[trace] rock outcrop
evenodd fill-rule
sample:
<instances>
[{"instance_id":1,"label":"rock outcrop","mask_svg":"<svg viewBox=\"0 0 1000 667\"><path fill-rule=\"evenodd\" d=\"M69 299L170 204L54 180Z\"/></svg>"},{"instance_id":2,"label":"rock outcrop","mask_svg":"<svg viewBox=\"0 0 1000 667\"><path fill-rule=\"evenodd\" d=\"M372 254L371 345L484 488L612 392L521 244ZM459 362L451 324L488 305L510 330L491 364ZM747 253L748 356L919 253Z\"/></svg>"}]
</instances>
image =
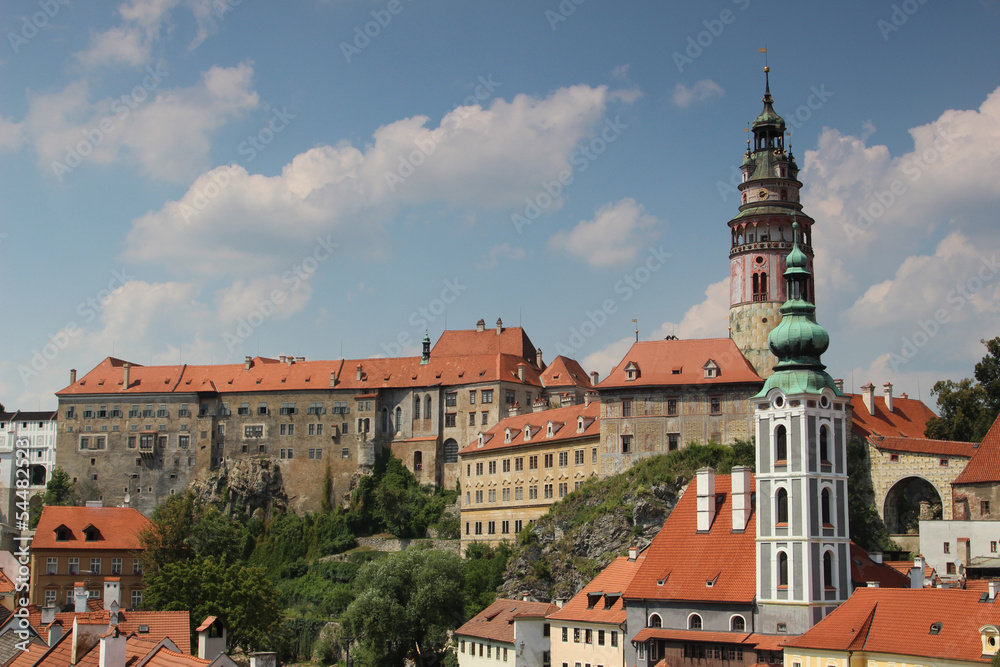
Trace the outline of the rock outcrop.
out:
<instances>
[{"instance_id":1,"label":"rock outcrop","mask_svg":"<svg viewBox=\"0 0 1000 667\"><path fill-rule=\"evenodd\" d=\"M198 479L191 484L191 489L201 503L224 503L226 514L241 514L248 517L256 515L267 517L274 512L285 512L288 507L288 498L282 482L281 469L277 463L268 459L237 459L212 472L208 478Z\"/></svg>"}]
</instances>

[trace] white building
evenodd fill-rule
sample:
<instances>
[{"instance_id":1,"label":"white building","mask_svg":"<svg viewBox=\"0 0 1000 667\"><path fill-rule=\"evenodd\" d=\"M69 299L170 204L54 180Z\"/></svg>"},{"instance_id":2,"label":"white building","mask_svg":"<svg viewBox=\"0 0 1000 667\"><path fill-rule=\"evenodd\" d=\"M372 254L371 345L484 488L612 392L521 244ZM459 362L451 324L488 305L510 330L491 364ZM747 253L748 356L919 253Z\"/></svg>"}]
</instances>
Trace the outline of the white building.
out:
<instances>
[{"instance_id":1,"label":"white building","mask_svg":"<svg viewBox=\"0 0 1000 667\"><path fill-rule=\"evenodd\" d=\"M497 667L501 665L515 667L550 667L550 647L549 624L545 617L559 608L549 603L499 599L455 631L454 637L460 667Z\"/></svg>"},{"instance_id":2,"label":"white building","mask_svg":"<svg viewBox=\"0 0 1000 667\"><path fill-rule=\"evenodd\" d=\"M28 466L27 470L29 497L43 492L55 466L57 424L55 411L30 412L16 411L12 412L0 412L0 530L14 526L17 500L16 491L16 443L21 440L27 453Z\"/></svg>"}]
</instances>

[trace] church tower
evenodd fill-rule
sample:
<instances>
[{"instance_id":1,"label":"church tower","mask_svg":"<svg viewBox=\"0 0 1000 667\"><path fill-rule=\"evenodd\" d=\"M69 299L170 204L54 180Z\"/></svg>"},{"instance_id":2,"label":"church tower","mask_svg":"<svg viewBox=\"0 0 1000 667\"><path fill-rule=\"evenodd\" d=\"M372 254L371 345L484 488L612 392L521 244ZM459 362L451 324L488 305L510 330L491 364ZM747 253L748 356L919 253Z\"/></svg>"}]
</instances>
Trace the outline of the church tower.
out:
<instances>
[{"instance_id":1,"label":"church tower","mask_svg":"<svg viewBox=\"0 0 1000 667\"><path fill-rule=\"evenodd\" d=\"M777 360L768 349L767 337L780 320L780 309L787 296L782 276L785 269L785 260L792 247L792 219L798 220L801 230L800 247L812 267L811 227L814 221L801 212L800 193L802 183L797 180L798 168L789 146L787 153L784 146L785 122L774 110L769 87L769 68L765 67L764 109L752 124L752 143L748 136L747 149L742 162L741 203L738 215L728 222L731 232L731 277L730 336L761 377L769 377ZM803 286L805 299L814 299L811 277Z\"/></svg>"},{"instance_id":2,"label":"church tower","mask_svg":"<svg viewBox=\"0 0 1000 667\"><path fill-rule=\"evenodd\" d=\"M790 224L791 248L787 255L782 294L789 295L779 311L780 322L768 335L769 348L778 361L759 394L753 397L756 446L757 521L756 552L758 617L757 631L767 634L802 634L847 599L851 591L847 483L847 439L850 426L848 412L849 400L837 387L819 359L829 346L829 333L815 321L815 307L807 298L811 279L809 259L798 241L799 224Z\"/></svg>"}]
</instances>

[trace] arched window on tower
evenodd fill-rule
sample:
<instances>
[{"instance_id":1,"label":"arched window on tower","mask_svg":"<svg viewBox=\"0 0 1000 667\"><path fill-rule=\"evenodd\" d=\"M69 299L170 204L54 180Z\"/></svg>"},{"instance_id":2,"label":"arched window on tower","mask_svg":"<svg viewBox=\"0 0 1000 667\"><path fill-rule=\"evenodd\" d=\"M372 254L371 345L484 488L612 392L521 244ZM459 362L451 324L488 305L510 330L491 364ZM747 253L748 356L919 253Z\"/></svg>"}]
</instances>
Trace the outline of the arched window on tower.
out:
<instances>
[{"instance_id":1,"label":"arched window on tower","mask_svg":"<svg viewBox=\"0 0 1000 667\"><path fill-rule=\"evenodd\" d=\"M829 450L829 427L825 425L820 427L819 440L819 455L821 463L828 464L830 463Z\"/></svg>"},{"instance_id":2,"label":"arched window on tower","mask_svg":"<svg viewBox=\"0 0 1000 667\"><path fill-rule=\"evenodd\" d=\"M649 616L648 623L647 627L654 628L658 628L662 627L662 621L659 615L654 613Z\"/></svg>"},{"instance_id":3,"label":"arched window on tower","mask_svg":"<svg viewBox=\"0 0 1000 667\"><path fill-rule=\"evenodd\" d=\"M781 192L781 200L786 201L787 201L788 197L788 191L786 188L782 188L780 192Z\"/></svg>"},{"instance_id":4,"label":"arched window on tower","mask_svg":"<svg viewBox=\"0 0 1000 667\"><path fill-rule=\"evenodd\" d=\"M414 472L422 470L422 452L418 450L414 452L413 459L413 468Z\"/></svg>"},{"instance_id":5,"label":"arched window on tower","mask_svg":"<svg viewBox=\"0 0 1000 667\"><path fill-rule=\"evenodd\" d=\"M396 432L400 432L402 429L402 414L401 407L397 406L395 410L395 428Z\"/></svg>"},{"instance_id":6,"label":"arched window on tower","mask_svg":"<svg viewBox=\"0 0 1000 667\"><path fill-rule=\"evenodd\" d=\"M834 571L833 554L830 550L824 553L823 560L823 575L824 587L828 589L834 589Z\"/></svg>"},{"instance_id":7,"label":"arched window on tower","mask_svg":"<svg viewBox=\"0 0 1000 667\"><path fill-rule=\"evenodd\" d=\"M788 495L787 490L783 488L779 488L776 493L775 500L775 509L776 525L781 526L787 526L788 522Z\"/></svg>"},{"instance_id":8,"label":"arched window on tower","mask_svg":"<svg viewBox=\"0 0 1000 667\"><path fill-rule=\"evenodd\" d=\"M432 419L432 401L430 395L426 395L424 401L424 409L425 419Z\"/></svg>"},{"instance_id":9,"label":"arched window on tower","mask_svg":"<svg viewBox=\"0 0 1000 667\"><path fill-rule=\"evenodd\" d=\"M832 495L829 488L824 488L821 492L821 516L824 527L832 527Z\"/></svg>"},{"instance_id":10,"label":"arched window on tower","mask_svg":"<svg viewBox=\"0 0 1000 667\"><path fill-rule=\"evenodd\" d=\"M785 425L779 425L775 431L775 463L783 465L787 462L787 433Z\"/></svg>"},{"instance_id":11,"label":"arched window on tower","mask_svg":"<svg viewBox=\"0 0 1000 667\"><path fill-rule=\"evenodd\" d=\"M787 552L781 551L778 555L778 563L777 561L778 569L777 575L778 587L787 588L788 584L788 561Z\"/></svg>"},{"instance_id":12,"label":"arched window on tower","mask_svg":"<svg viewBox=\"0 0 1000 667\"><path fill-rule=\"evenodd\" d=\"M755 302L766 301L768 297L768 286L767 273L763 272L753 273L752 282L753 291L752 300Z\"/></svg>"}]
</instances>

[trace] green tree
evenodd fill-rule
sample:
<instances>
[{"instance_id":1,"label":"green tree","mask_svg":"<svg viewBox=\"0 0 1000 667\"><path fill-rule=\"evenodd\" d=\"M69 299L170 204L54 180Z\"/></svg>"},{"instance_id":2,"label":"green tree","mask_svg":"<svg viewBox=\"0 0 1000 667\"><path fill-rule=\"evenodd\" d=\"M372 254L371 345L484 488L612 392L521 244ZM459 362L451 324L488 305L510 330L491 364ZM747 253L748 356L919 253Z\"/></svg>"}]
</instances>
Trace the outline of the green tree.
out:
<instances>
[{"instance_id":1,"label":"green tree","mask_svg":"<svg viewBox=\"0 0 1000 667\"><path fill-rule=\"evenodd\" d=\"M245 526L220 512L215 506L209 506L201 511L193 525L187 542L195 555L201 557L212 556L227 562L246 559L252 550L254 542Z\"/></svg>"},{"instance_id":2,"label":"green tree","mask_svg":"<svg viewBox=\"0 0 1000 667\"><path fill-rule=\"evenodd\" d=\"M958 382L947 380L937 381L930 393L936 396L940 417L931 418L927 423L925 436L931 438L975 442L981 441L1000 412L1000 337L982 341L988 352L974 368L975 379L966 378Z\"/></svg>"},{"instance_id":3,"label":"green tree","mask_svg":"<svg viewBox=\"0 0 1000 667\"><path fill-rule=\"evenodd\" d=\"M214 557L193 557L187 560L166 563L157 571L149 573L143 578L147 585L144 595L144 607L158 611L189 610L193 630L209 615L217 616L228 629L230 641L246 651L266 649L271 647L281 619L279 602L280 596L262 568L224 562Z\"/></svg>"},{"instance_id":4,"label":"green tree","mask_svg":"<svg viewBox=\"0 0 1000 667\"><path fill-rule=\"evenodd\" d=\"M356 598L348 607L342 620L347 633L357 638L357 650L351 652L358 664L368 666L402 665L408 657L418 665L436 664L442 655L449 633L464 621L462 588L464 575L463 562L457 554L442 551L410 549L391 557L372 562L363 567L355 579Z\"/></svg>"},{"instance_id":5,"label":"green tree","mask_svg":"<svg viewBox=\"0 0 1000 667\"><path fill-rule=\"evenodd\" d=\"M139 539L143 549L139 556L143 560L144 569L148 572L153 572L165 565L190 560L194 555L194 550L189 542L195 522L195 502L193 494L189 492L182 495L171 496L166 502L156 508L153 513L150 526L140 532Z\"/></svg>"},{"instance_id":6,"label":"green tree","mask_svg":"<svg viewBox=\"0 0 1000 667\"><path fill-rule=\"evenodd\" d=\"M466 617L470 618L484 609L496 600L498 587L503 583L505 571L514 547L504 541L495 547L479 542L473 542L466 548L465 561L464 596Z\"/></svg>"},{"instance_id":7,"label":"green tree","mask_svg":"<svg viewBox=\"0 0 1000 667\"><path fill-rule=\"evenodd\" d=\"M69 506L77 504L79 500L79 495L69 475L61 468L57 467L53 472L51 477L46 486L46 490L41 496L41 502L32 507L32 512L30 518L30 526L33 530L37 525L41 513L42 507L50 505Z\"/></svg>"}]
</instances>

